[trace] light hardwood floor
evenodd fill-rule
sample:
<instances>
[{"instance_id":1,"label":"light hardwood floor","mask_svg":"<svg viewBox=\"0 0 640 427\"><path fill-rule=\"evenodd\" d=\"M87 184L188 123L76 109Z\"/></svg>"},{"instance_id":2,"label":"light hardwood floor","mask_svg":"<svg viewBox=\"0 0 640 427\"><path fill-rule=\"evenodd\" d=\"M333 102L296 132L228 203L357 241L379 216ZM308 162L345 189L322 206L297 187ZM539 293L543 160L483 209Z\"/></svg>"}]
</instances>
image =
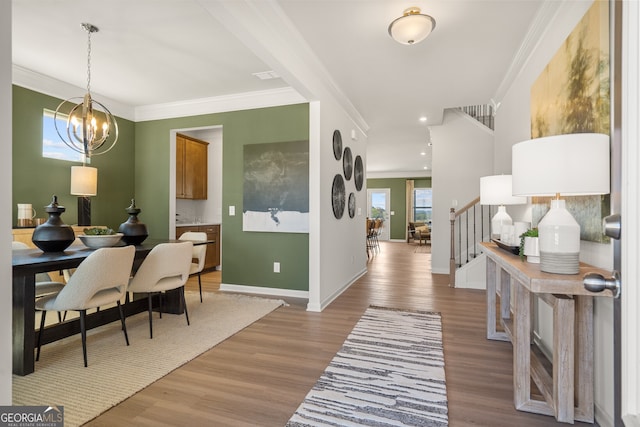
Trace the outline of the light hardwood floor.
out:
<instances>
[{"instance_id":1,"label":"light hardwood floor","mask_svg":"<svg viewBox=\"0 0 640 427\"><path fill-rule=\"evenodd\" d=\"M448 287L448 276L430 274L430 253L416 253L417 244L383 243L381 250L368 263L368 272L320 314L306 311L306 300L288 300L289 306L282 307L108 411L88 424L94 426L284 426L326 367L366 308L370 305L440 312L442 316L445 364L450 426L541 426L562 425L550 417L520 412L513 407L512 356L510 343L488 341L485 337L485 291L455 289ZM220 271L203 275L203 289L210 292L218 292ZM197 278L190 278L189 289L197 290Z\"/></svg>"}]
</instances>

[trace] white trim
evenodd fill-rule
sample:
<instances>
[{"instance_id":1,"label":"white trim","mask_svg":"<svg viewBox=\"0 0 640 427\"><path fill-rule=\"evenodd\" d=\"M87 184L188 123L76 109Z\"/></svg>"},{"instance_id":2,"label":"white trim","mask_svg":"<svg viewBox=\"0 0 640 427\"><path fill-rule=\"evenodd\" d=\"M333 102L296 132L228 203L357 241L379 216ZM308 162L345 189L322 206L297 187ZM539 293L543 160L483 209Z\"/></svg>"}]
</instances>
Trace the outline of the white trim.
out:
<instances>
[{"instance_id":1,"label":"white trim","mask_svg":"<svg viewBox=\"0 0 640 427\"><path fill-rule=\"evenodd\" d=\"M408 179L415 178L428 178L432 176L431 173L433 172L430 170L421 170L417 171L390 172L376 172L366 171L366 179L374 179L397 178L404 178Z\"/></svg>"},{"instance_id":2,"label":"white trim","mask_svg":"<svg viewBox=\"0 0 640 427\"><path fill-rule=\"evenodd\" d=\"M236 111L304 103L308 101L291 87L269 90L248 92L222 96L189 100L160 104L141 106L135 108L135 121L140 122L181 117L185 117L232 111Z\"/></svg>"},{"instance_id":3,"label":"white trim","mask_svg":"<svg viewBox=\"0 0 640 427\"><path fill-rule=\"evenodd\" d=\"M252 0L217 1L198 0L196 1L259 58L309 101L322 100L327 95L336 101L344 111L354 122L358 129L365 133L369 130L369 126L342 90L333 79L322 62L315 54L297 28L276 1Z\"/></svg>"},{"instance_id":4,"label":"white trim","mask_svg":"<svg viewBox=\"0 0 640 427\"><path fill-rule=\"evenodd\" d=\"M134 107L94 93L94 97L107 106L114 115L136 122L202 115L216 113L305 103L308 101L294 89L290 87L269 90L248 92L214 97L188 100L168 103L138 106ZM13 83L18 86L33 90L43 94L62 99L84 95L85 90L81 88L62 81L13 64Z\"/></svg>"},{"instance_id":5,"label":"white trim","mask_svg":"<svg viewBox=\"0 0 640 427\"><path fill-rule=\"evenodd\" d=\"M310 220L309 229L308 260L309 266L308 279L309 299L307 307L307 311L319 311L318 309L321 305L321 285L322 281L321 252L321 207L322 205L320 197L321 191L321 151L323 146L321 136L321 106L319 101L314 101L309 103L309 212Z\"/></svg>"},{"instance_id":6,"label":"white trim","mask_svg":"<svg viewBox=\"0 0 640 427\"><path fill-rule=\"evenodd\" d=\"M269 295L285 297L308 299L308 292L304 291L276 288L272 288L256 286L238 285L221 283L219 289L225 292L233 292L251 294Z\"/></svg>"},{"instance_id":7,"label":"white trim","mask_svg":"<svg viewBox=\"0 0 640 427\"><path fill-rule=\"evenodd\" d=\"M13 364L12 345L12 279L11 252L9 243L12 239L11 229L8 225L12 223L12 209L6 208L0 210L0 222L5 225L0 228L0 293L1 297L0 302L0 347L0 405L7 406L12 405L12 368ZM12 109L11 64L12 28L12 2L0 2L0 142L0 188L5 197L11 198L12 190Z\"/></svg>"},{"instance_id":8,"label":"white trim","mask_svg":"<svg viewBox=\"0 0 640 427\"><path fill-rule=\"evenodd\" d=\"M44 94L64 100L73 97L83 96L87 90L76 86L17 65L13 64L12 67L13 77L12 75L13 84ZM96 93L91 92L93 97L108 107L111 113L119 117L129 120L134 120L135 116L134 107L114 100Z\"/></svg>"},{"instance_id":9,"label":"white trim","mask_svg":"<svg viewBox=\"0 0 640 427\"><path fill-rule=\"evenodd\" d=\"M306 310L310 311L321 312L343 293L362 276L368 272L366 268L360 272L350 281L341 288L337 290L331 295L325 299L319 304L313 305L309 304Z\"/></svg>"},{"instance_id":10,"label":"white trim","mask_svg":"<svg viewBox=\"0 0 640 427\"><path fill-rule=\"evenodd\" d=\"M626 427L640 427L640 367L638 363L640 359L640 342L637 331L640 326L640 315L638 309L640 305L640 290L637 285L640 278L640 268L637 259L640 248L640 228L638 220L640 213L640 198L637 191L640 185L640 176L637 167L640 162L640 151L637 144L640 139L640 124L637 119L640 113L640 32L638 28L640 24L640 5L636 1L622 2L623 11L622 36L622 118L622 190L621 199L622 203L621 216L623 223L623 237L621 241L622 269L621 275L622 285L621 314L621 415Z\"/></svg>"},{"instance_id":11,"label":"white trim","mask_svg":"<svg viewBox=\"0 0 640 427\"><path fill-rule=\"evenodd\" d=\"M516 79L525 68L533 53L537 50L538 46L544 38L544 34L548 31L549 25L554 19L567 2L562 2L554 0L547 0L542 3L521 44L514 56L510 65L492 99L499 105L503 98Z\"/></svg>"}]
</instances>

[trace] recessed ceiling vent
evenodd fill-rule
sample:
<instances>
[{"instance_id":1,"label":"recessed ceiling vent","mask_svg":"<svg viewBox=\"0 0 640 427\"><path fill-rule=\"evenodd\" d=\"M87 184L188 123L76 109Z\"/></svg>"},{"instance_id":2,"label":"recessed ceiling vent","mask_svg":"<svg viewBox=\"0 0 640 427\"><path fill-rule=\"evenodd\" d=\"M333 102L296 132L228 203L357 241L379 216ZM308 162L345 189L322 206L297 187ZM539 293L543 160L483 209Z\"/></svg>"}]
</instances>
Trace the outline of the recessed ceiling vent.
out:
<instances>
[{"instance_id":1,"label":"recessed ceiling vent","mask_svg":"<svg viewBox=\"0 0 640 427\"><path fill-rule=\"evenodd\" d=\"M262 80L266 80L275 79L280 77L276 72L272 71L266 71L262 72L253 73L251 74L255 76L259 79Z\"/></svg>"}]
</instances>

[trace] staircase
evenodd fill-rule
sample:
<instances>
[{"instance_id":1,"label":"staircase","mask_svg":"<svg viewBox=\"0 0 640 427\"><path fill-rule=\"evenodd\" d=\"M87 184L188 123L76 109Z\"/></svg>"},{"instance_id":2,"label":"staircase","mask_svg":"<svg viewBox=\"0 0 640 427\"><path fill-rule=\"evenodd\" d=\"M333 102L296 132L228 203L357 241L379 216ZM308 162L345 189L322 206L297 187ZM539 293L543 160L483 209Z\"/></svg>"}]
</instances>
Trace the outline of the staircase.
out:
<instances>
[{"instance_id":1,"label":"staircase","mask_svg":"<svg viewBox=\"0 0 640 427\"><path fill-rule=\"evenodd\" d=\"M491 217L496 212L492 212L491 206L481 205L479 197L470 202L462 208L458 210L451 208L450 213L451 233L450 274L450 285L455 287L456 270L469 263L481 255L479 242L490 241L491 232L490 227Z\"/></svg>"},{"instance_id":2,"label":"staircase","mask_svg":"<svg viewBox=\"0 0 640 427\"><path fill-rule=\"evenodd\" d=\"M495 110L493 106L494 105L486 104L484 105L476 105L461 107L457 109L472 117L490 129L494 131L494 116Z\"/></svg>"}]
</instances>

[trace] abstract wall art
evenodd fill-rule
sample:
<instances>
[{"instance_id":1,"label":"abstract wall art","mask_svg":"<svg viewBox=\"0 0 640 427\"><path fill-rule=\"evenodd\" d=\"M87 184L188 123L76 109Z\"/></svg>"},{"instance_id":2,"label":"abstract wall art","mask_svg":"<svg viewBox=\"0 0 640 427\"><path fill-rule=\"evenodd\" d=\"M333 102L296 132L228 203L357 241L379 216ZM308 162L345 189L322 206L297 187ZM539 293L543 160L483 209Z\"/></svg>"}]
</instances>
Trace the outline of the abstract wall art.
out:
<instances>
[{"instance_id":1,"label":"abstract wall art","mask_svg":"<svg viewBox=\"0 0 640 427\"><path fill-rule=\"evenodd\" d=\"M611 116L610 105L609 2L596 0L547 65L531 88L531 138L555 135L581 133L600 133L610 135ZM610 214L610 195L593 196L566 197L566 206L581 227L581 240L605 242L609 239L602 232L601 219ZM545 214L548 209L550 198L533 198L532 221L535 225Z\"/></svg>"},{"instance_id":2,"label":"abstract wall art","mask_svg":"<svg viewBox=\"0 0 640 427\"><path fill-rule=\"evenodd\" d=\"M283 142L245 145L243 155L243 231L309 233L309 141Z\"/></svg>"}]
</instances>

